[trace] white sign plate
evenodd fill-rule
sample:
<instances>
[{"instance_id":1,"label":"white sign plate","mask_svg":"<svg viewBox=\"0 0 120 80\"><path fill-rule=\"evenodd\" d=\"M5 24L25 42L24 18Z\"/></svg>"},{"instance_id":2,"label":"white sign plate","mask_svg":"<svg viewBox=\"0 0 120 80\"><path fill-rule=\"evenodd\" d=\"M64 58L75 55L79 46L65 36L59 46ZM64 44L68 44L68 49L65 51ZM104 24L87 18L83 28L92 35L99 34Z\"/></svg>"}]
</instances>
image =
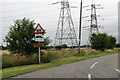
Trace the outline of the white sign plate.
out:
<instances>
[{"instance_id":1,"label":"white sign plate","mask_svg":"<svg viewBox=\"0 0 120 80\"><path fill-rule=\"evenodd\" d=\"M42 42L44 42L44 38L35 38L35 41Z\"/></svg>"},{"instance_id":2,"label":"white sign plate","mask_svg":"<svg viewBox=\"0 0 120 80\"><path fill-rule=\"evenodd\" d=\"M41 34L35 34L35 36L44 36Z\"/></svg>"}]
</instances>

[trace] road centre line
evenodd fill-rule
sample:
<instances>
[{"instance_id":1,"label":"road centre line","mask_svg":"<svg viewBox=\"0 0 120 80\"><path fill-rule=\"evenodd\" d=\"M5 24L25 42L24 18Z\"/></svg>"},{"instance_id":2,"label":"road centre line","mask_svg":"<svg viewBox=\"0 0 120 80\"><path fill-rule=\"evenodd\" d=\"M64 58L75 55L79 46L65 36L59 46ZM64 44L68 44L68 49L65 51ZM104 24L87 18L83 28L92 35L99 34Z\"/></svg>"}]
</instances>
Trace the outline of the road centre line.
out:
<instances>
[{"instance_id":1,"label":"road centre line","mask_svg":"<svg viewBox=\"0 0 120 80\"><path fill-rule=\"evenodd\" d=\"M116 69L114 70L117 71L119 74L120 72L120 70Z\"/></svg>"},{"instance_id":2,"label":"road centre line","mask_svg":"<svg viewBox=\"0 0 120 80\"><path fill-rule=\"evenodd\" d=\"M91 74L88 74L88 79L91 80L92 76L91 78Z\"/></svg>"},{"instance_id":3,"label":"road centre line","mask_svg":"<svg viewBox=\"0 0 120 80\"><path fill-rule=\"evenodd\" d=\"M92 69L97 63L98 65L98 62L95 62L90 68Z\"/></svg>"}]
</instances>

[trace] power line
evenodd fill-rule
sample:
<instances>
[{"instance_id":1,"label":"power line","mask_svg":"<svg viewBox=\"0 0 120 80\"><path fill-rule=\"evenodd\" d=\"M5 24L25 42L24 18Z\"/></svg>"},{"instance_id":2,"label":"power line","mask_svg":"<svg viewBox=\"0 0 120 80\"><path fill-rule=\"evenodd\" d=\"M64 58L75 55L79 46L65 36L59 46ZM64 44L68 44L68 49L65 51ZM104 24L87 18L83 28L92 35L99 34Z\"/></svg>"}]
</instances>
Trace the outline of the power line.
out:
<instances>
[{"instance_id":1,"label":"power line","mask_svg":"<svg viewBox=\"0 0 120 80\"><path fill-rule=\"evenodd\" d=\"M44 25L44 23L51 24L52 23L53 24L54 23L55 25L55 21L53 20L54 21L49 20L51 21L42 22ZM4 27L5 29L5 26Z\"/></svg>"},{"instance_id":2,"label":"power line","mask_svg":"<svg viewBox=\"0 0 120 80\"><path fill-rule=\"evenodd\" d=\"M38 3L36 4L41 3L49 3L47 2L11 2L9 3L10 5L3 5L6 7L16 5L20 4L33 3ZM5 4L7 3L5 1L5 3ZM3 4L4 4L4 3L3 3Z\"/></svg>"},{"instance_id":3,"label":"power line","mask_svg":"<svg viewBox=\"0 0 120 80\"><path fill-rule=\"evenodd\" d=\"M39 7L40 8L47 6L49 6L49 4L45 5L41 6L41 5L30 7L23 8L11 10L6 10L2 12L11 12L23 10L28 9Z\"/></svg>"},{"instance_id":4,"label":"power line","mask_svg":"<svg viewBox=\"0 0 120 80\"><path fill-rule=\"evenodd\" d=\"M27 16L32 15L33 17L33 13L35 16L35 13L39 14L41 12L35 12L31 13L22 15L17 15L4 17L0 17L1 19L4 18L8 18L19 17L22 16L20 17L24 16ZM45 17L46 16L47 18L46 14L45 16L39 16L41 17ZM55 12L57 11L52 11ZM51 16L50 14L49 16Z\"/></svg>"}]
</instances>

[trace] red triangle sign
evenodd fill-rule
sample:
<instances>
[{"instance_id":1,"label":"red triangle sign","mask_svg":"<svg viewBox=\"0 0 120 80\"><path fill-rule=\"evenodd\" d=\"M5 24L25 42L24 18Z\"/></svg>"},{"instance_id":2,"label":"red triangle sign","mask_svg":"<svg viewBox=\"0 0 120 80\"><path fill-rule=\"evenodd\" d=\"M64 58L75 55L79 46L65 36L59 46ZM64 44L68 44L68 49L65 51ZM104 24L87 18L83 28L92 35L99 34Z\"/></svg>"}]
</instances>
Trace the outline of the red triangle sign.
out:
<instances>
[{"instance_id":1,"label":"red triangle sign","mask_svg":"<svg viewBox=\"0 0 120 80\"><path fill-rule=\"evenodd\" d=\"M35 29L34 30L34 34L40 34L44 33L44 31L40 24L38 23Z\"/></svg>"}]
</instances>

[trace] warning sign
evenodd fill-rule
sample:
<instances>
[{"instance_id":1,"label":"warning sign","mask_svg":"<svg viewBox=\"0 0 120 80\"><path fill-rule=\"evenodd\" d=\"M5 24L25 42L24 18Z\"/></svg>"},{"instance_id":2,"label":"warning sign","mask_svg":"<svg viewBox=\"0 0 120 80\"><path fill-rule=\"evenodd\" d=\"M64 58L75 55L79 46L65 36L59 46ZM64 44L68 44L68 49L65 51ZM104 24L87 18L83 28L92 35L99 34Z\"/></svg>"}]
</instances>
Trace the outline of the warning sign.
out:
<instances>
[{"instance_id":1,"label":"warning sign","mask_svg":"<svg viewBox=\"0 0 120 80\"><path fill-rule=\"evenodd\" d=\"M44 31L40 24L38 23L34 31L34 34L40 34L44 33Z\"/></svg>"}]
</instances>

